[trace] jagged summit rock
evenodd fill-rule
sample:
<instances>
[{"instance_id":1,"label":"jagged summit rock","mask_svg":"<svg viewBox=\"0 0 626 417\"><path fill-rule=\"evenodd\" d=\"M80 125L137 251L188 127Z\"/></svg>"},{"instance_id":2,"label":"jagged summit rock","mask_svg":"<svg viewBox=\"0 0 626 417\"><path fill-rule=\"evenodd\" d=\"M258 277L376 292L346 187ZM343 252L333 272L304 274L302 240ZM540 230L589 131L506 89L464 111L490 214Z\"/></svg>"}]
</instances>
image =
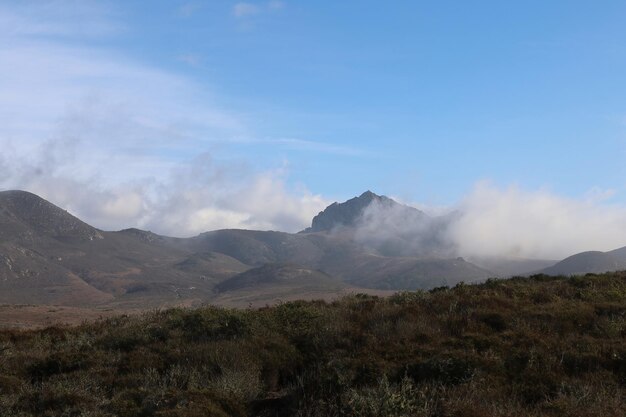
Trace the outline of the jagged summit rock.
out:
<instances>
[{"instance_id":1,"label":"jagged summit rock","mask_svg":"<svg viewBox=\"0 0 626 417\"><path fill-rule=\"evenodd\" d=\"M370 205L375 200L382 198L368 190L359 196L348 200L343 203L335 202L330 205L312 219L312 225L303 232L313 232L328 231L339 226L353 226L362 214L364 209Z\"/></svg>"},{"instance_id":2,"label":"jagged summit rock","mask_svg":"<svg viewBox=\"0 0 626 417\"><path fill-rule=\"evenodd\" d=\"M369 190L358 196L341 203L335 202L328 207L313 218L311 227L302 231L303 233L329 231L341 226L348 227L356 226L363 216L365 210L373 204L377 204L380 208L391 209L400 209L407 212L410 215L425 216L422 212L414 208L403 205L388 197L383 195L378 195Z\"/></svg>"}]
</instances>

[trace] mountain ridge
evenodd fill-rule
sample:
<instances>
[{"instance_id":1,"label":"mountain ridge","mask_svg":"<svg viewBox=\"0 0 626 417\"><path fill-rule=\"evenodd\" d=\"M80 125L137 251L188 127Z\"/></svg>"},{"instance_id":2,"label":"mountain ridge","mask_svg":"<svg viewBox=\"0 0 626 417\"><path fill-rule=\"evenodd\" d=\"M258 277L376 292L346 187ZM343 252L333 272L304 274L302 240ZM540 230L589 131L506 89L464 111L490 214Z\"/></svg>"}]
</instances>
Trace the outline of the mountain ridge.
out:
<instances>
[{"instance_id":1,"label":"mountain ridge","mask_svg":"<svg viewBox=\"0 0 626 417\"><path fill-rule=\"evenodd\" d=\"M599 273L626 270L626 247L622 247L614 250L605 252L599 251L586 251L572 255L558 262L554 265L537 272L549 275L580 275L588 273Z\"/></svg>"},{"instance_id":2,"label":"mountain ridge","mask_svg":"<svg viewBox=\"0 0 626 417\"><path fill-rule=\"evenodd\" d=\"M31 193L19 191L0 192L0 304L59 304L73 306L107 305L115 307L155 307L171 305L197 305L214 301L254 299L256 303L275 300L279 294L297 297L299 289L304 297L324 296L351 288L358 290L413 290L455 285L460 282L476 282L499 275L481 265L459 257L436 239L447 218L430 217L421 211L368 191L343 203L334 203L311 220L315 230L292 233L269 231L230 229L209 231L190 238L169 237L135 228L113 231L103 231L91 226L51 203ZM626 247L598 256L626 259ZM526 265L545 265L551 261L524 260L513 266L519 270ZM245 288L228 287L224 282L247 282ZM300 277L291 281L279 280L280 276ZM259 283L259 294L254 294L254 282ZM306 276L316 276L308 283ZM504 267L492 260L493 266Z\"/></svg>"},{"instance_id":3,"label":"mountain ridge","mask_svg":"<svg viewBox=\"0 0 626 417\"><path fill-rule=\"evenodd\" d=\"M296 281L302 290L315 288L314 292L306 290L309 297L319 294L329 294L343 288L398 290L424 288L448 284L453 285L461 279L477 280L489 277L491 273L465 261L382 254L357 239L357 228L363 226L364 213L373 206L394 210L404 215L427 218L419 211L368 191L346 202L329 206L329 211L338 210L344 217L328 217L323 231L304 233L228 229L205 232L190 238L174 238L134 228L111 232L96 229L62 209L31 193L19 191L0 192L0 303L60 304L78 306L92 305L159 306L175 303L199 304L216 299L215 291L221 283L257 267L257 281L270 283L264 286L265 296L272 301L272 289L284 293L285 284L274 280L281 270L266 265L294 265L290 271L314 271L318 285L313 287L304 278ZM296 296L298 289L289 283L290 296ZM342 225L349 233L335 233ZM399 278L389 275L389 271L396 271ZM221 292L220 297L227 300L228 296Z\"/></svg>"},{"instance_id":4,"label":"mountain ridge","mask_svg":"<svg viewBox=\"0 0 626 417\"><path fill-rule=\"evenodd\" d=\"M15 219L33 233L44 234L54 238L74 238L90 240L102 238L101 231L91 226L57 206L30 192L19 190L0 191L0 233L6 238L7 234L14 230L6 227L10 224L16 226Z\"/></svg>"}]
</instances>

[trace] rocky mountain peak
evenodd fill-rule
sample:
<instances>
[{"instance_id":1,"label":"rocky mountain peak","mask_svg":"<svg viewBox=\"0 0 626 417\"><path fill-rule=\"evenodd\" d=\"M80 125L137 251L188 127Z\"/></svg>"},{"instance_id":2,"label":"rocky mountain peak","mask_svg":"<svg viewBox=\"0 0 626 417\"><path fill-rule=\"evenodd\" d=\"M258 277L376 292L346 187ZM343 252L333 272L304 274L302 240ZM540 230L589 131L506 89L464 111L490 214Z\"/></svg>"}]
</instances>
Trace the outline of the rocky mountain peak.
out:
<instances>
[{"instance_id":1,"label":"rocky mountain peak","mask_svg":"<svg viewBox=\"0 0 626 417\"><path fill-rule=\"evenodd\" d=\"M377 203L389 207L405 207L392 199L382 195L378 195L368 190L358 196L341 203L335 202L328 207L313 218L311 227L307 228L302 232L313 232L328 231L341 226L349 227L356 226L358 222L362 217L365 209L373 203Z\"/></svg>"}]
</instances>

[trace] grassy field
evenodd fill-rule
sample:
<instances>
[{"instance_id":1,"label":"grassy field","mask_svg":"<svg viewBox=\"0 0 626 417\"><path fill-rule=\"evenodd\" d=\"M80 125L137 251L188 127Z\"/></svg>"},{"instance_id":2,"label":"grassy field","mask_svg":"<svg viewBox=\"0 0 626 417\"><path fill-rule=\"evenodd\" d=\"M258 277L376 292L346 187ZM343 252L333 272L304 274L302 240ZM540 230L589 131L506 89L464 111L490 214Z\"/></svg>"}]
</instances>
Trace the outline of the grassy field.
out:
<instances>
[{"instance_id":1,"label":"grassy field","mask_svg":"<svg viewBox=\"0 0 626 417\"><path fill-rule=\"evenodd\" d=\"M0 416L449 416L626 416L626 272L573 278L532 277L490 281L480 285L462 285L425 292L403 293L384 298L356 294L336 302L290 302L262 309L234 310L215 308L159 310L137 316L120 316L71 327L53 327L37 330L0 330Z\"/></svg>"}]
</instances>

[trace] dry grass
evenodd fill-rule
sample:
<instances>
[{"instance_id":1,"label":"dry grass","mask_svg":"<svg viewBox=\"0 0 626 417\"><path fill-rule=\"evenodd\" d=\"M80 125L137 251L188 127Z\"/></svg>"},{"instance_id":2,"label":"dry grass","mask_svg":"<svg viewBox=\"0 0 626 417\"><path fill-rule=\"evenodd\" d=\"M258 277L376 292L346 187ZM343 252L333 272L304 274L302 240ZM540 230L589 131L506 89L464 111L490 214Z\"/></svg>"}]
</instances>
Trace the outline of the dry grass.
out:
<instances>
[{"instance_id":1,"label":"dry grass","mask_svg":"<svg viewBox=\"0 0 626 417\"><path fill-rule=\"evenodd\" d=\"M529 416L626 416L626 272L567 279L542 276L492 281L479 285L459 285L452 289L404 293L385 298L357 294L338 301L291 302L257 310L231 310L211 307L193 310L177 309L150 312L140 316L120 316L72 327L52 327L32 331L0 330L0 416L422 416L434 417Z\"/></svg>"}]
</instances>

